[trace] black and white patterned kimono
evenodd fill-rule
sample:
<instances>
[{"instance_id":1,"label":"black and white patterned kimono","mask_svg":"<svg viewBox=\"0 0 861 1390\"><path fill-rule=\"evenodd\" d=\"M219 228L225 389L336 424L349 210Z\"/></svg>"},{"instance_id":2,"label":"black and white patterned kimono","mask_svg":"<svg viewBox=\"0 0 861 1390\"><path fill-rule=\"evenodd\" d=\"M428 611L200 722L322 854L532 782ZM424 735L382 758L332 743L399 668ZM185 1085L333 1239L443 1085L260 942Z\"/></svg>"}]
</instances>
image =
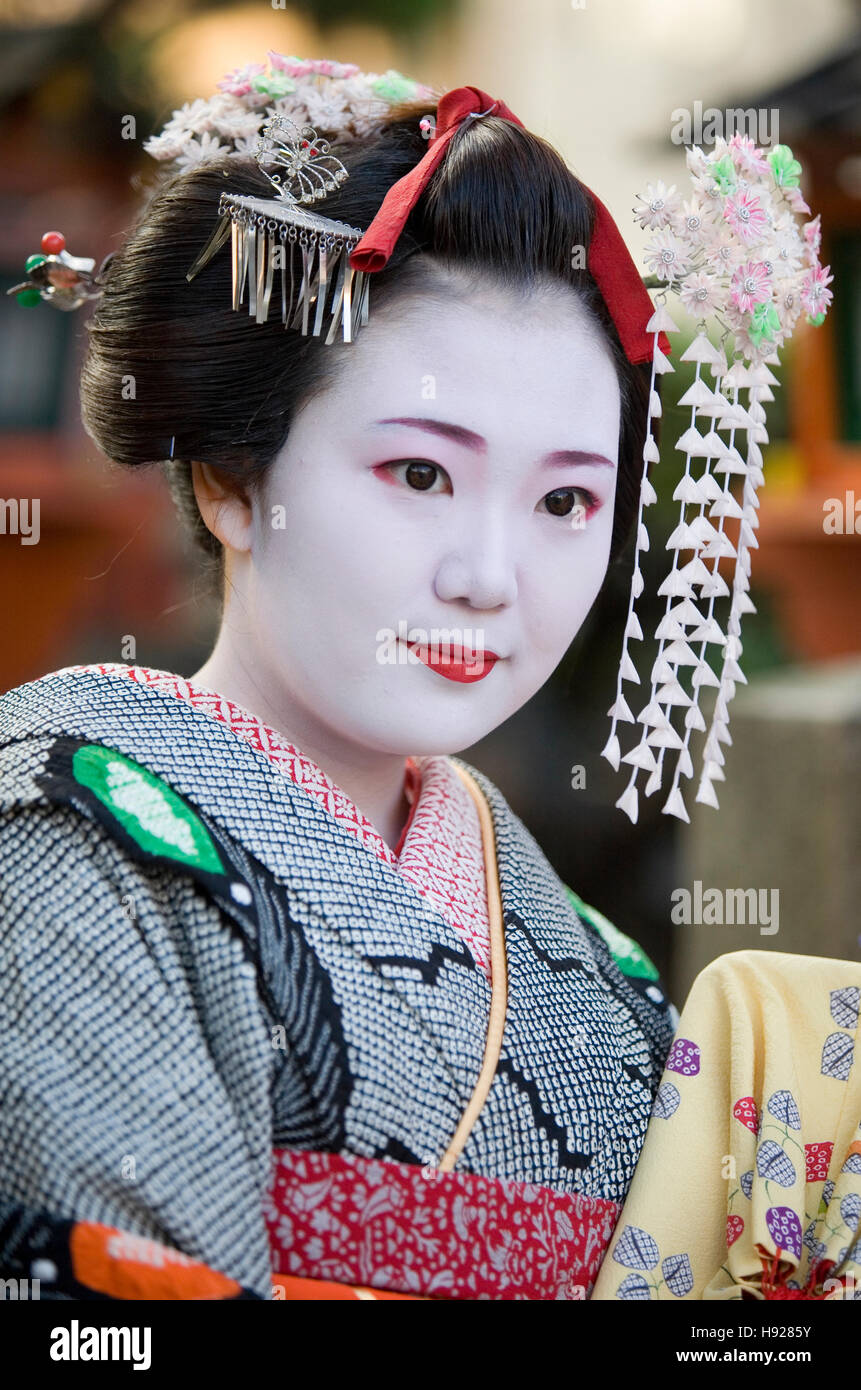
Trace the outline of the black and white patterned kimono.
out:
<instances>
[{"instance_id":1,"label":"black and white patterned kimono","mask_svg":"<svg viewBox=\"0 0 861 1390\"><path fill-rule=\"evenodd\" d=\"M638 1158L676 1019L648 958L567 890L498 790L480 773L451 758L482 814L488 889L498 908L491 984L450 922L234 728L119 667L69 668L15 689L0 704L0 1277L41 1278L41 1297L285 1297L315 1280L416 1297L588 1298Z\"/></svg>"}]
</instances>

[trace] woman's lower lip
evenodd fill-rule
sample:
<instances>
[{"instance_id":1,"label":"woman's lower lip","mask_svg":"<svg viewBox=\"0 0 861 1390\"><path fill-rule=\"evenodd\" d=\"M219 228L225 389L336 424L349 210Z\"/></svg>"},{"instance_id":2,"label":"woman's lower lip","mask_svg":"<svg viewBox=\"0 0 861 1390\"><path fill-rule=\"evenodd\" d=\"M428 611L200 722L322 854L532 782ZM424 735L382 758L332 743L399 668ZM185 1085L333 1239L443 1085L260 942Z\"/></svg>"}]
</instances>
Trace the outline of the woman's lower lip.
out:
<instances>
[{"instance_id":1,"label":"woman's lower lip","mask_svg":"<svg viewBox=\"0 0 861 1390\"><path fill-rule=\"evenodd\" d=\"M484 652L461 654L461 649L451 649L447 652L436 651L422 643L410 642L408 646L424 664L437 673L459 683L473 683L488 676L498 660L497 655Z\"/></svg>"}]
</instances>

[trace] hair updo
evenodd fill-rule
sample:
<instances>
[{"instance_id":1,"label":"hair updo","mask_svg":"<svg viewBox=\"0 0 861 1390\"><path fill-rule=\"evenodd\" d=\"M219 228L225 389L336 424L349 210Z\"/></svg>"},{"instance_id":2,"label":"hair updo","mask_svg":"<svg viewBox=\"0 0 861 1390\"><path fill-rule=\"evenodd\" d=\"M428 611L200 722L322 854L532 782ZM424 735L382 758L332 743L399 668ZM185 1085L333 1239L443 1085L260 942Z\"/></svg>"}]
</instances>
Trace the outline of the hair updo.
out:
<instances>
[{"instance_id":1,"label":"hair updo","mask_svg":"<svg viewBox=\"0 0 861 1390\"><path fill-rule=\"evenodd\" d=\"M231 308L231 257L222 249L190 283L185 274L214 227L221 191L268 198L273 188L254 160L232 157L169 176L151 196L123 247L114 256L96 312L88 324L89 342L81 379L82 418L86 431L107 457L124 466L161 465L183 519L220 572L221 545L201 521L190 478L193 459L210 465L227 486L251 493L283 447L295 412L330 382L352 348L284 329L278 312L263 324ZM385 269L370 277L371 314L385 303L432 287L427 257L522 293L549 278L570 287L605 334L616 369L621 395L621 437L610 559L623 548L636 511L646 428L650 367L629 363L597 285L573 254L575 246L588 251L594 214L591 196L547 141L501 118L490 116L463 124L414 209ZM369 135L331 144L350 176L336 191L317 204L323 215L363 228L370 224L391 185L414 167L428 149L418 122L430 109L426 101L395 107L382 125Z\"/></svg>"}]
</instances>

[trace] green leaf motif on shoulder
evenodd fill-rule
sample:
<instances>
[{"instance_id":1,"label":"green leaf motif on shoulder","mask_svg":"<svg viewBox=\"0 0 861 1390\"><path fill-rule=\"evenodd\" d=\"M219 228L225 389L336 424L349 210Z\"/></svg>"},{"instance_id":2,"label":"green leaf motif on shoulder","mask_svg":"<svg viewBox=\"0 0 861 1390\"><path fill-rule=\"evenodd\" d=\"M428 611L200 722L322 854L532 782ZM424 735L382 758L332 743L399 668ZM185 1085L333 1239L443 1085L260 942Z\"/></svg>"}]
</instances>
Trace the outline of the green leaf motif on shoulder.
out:
<instances>
[{"instance_id":1,"label":"green leaf motif on shoulder","mask_svg":"<svg viewBox=\"0 0 861 1390\"><path fill-rule=\"evenodd\" d=\"M601 913L583 902L567 885L563 885L576 911L596 929L607 945L613 957L623 974L634 977L656 980L659 976L658 970L637 942L622 932Z\"/></svg>"},{"instance_id":2,"label":"green leaf motif on shoulder","mask_svg":"<svg viewBox=\"0 0 861 1390\"><path fill-rule=\"evenodd\" d=\"M90 790L113 815L141 848L155 855L165 856L213 873L224 873L223 863L209 833L198 815L167 783L144 767L114 750L91 743L75 750L72 766L75 779Z\"/></svg>"}]
</instances>

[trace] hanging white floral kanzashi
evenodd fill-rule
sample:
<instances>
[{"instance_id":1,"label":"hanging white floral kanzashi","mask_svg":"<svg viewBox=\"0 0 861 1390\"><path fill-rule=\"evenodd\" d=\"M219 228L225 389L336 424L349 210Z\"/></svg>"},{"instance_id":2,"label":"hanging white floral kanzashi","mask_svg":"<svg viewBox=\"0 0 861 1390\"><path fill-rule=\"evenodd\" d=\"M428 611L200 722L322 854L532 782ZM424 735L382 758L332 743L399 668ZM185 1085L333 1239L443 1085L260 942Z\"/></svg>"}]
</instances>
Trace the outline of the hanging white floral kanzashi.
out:
<instances>
[{"instance_id":1,"label":"hanging white floral kanzashi","mask_svg":"<svg viewBox=\"0 0 861 1390\"><path fill-rule=\"evenodd\" d=\"M623 761L631 769L627 786L616 804L636 822L641 774L647 796L664 786L663 812L689 820L680 782L695 775L690 743L693 732L705 733L696 801L718 807L714 782L724 780L724 746L730 744L728 707L739 682L746 683L741 667L741 616L756 610L749 596L751 551L757 548L759 493L763 480L761 444L768 442L764 409L778 380L770 370L803 312L810 324L820 324L832 299L830 268L819 263L820 219L804 220L810 211L800 192L801 166L785 144L762 150L738 133L709 152L694 146L685 153L692 186L689 200L660 182L647 187L633 212L642 227L652 232L644 255L659 288L658 305L648 327L654 338L650 415L643 464L634 567L610 732L603 754L617 771ZM628 645L644 638L634 605L645 587L639 559L649 542L643 510L658 499L647 471L660 458L652 427L662 410L655 376L675 369L659 348L658 334L679 331L665 305L670 291L697 320L697 335L680 359L695 363L695 380L678 403L691 409L689 425L675 443L685 459L685 473L672 495L679 505L679 521L666 543L673 561L657 592L667 601L655 635L659 645L644 700L635 715L622 686L642 683ZM618 731L621 723L640 729L638 742L623 756ZM708 726L699 705L703 686L716 692ZM734 561L731 585L721 571L721 561ZM707 660L709 644L718 649L719 661Z\"/></svg>"}]
</instances>

